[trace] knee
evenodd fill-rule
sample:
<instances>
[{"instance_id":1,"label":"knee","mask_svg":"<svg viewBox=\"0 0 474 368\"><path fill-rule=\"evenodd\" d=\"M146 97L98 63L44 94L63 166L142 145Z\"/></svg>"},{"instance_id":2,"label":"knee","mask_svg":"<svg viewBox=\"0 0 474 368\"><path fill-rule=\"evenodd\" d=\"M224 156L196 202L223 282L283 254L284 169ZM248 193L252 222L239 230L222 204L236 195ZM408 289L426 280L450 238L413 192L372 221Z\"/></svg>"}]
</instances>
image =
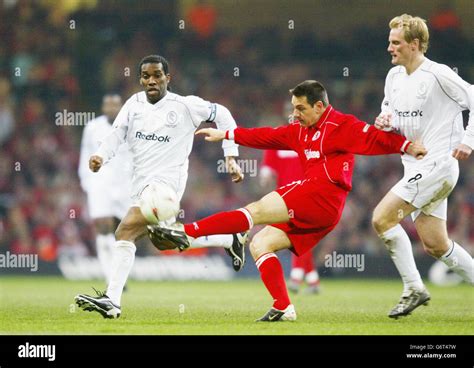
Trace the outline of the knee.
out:
<instances>
[{"instance_id":1,"label":"knee","mask_svg":"<svg viewBox=\"0 0 474 368\"><path fill-rule=\"evenodd\" d=\"M449 246L447 241L437 241L434 239L422 239L423 245L423 247L426 253L437 259L438 259L444 255L448 250Z\"/></svg>"},{"instance_id":2,"label":"knee","mask_svg":"<svg viewBox=\"0 0 474 368\"><path fill-rule=\"evenodd\" d=\"M258 259L260 256L271 251L265 241L263 241L264 235L260 233L257 233L252 239L249 245L249 249L254 260Z\"/></svg>"},{"instance_id":3,"label":"knee","mask_svg":"<svg viewBox=\"0 0 474 368\"><path fill-rule=\"evenodd\" d=\"M389 217L385 215L380 211L375 210L373 213L372 218L372 225L375 231L380 235L396 225L398 223L391 221L390 221Z\"/></svg>"},{"instance_id":4,"label":"knee","mask_svg":"<svg viewBox=\"0 0 474 368\"><path fill-rule=\"evenodd\" d=\"M246 206L245 207L245 208L249 213L252 218L254 224L258 224L260 222L258 222L261 216L261 212L262 213L260 201L255 201L257 202L253 202Z\"/></svg>"}]
</instances>

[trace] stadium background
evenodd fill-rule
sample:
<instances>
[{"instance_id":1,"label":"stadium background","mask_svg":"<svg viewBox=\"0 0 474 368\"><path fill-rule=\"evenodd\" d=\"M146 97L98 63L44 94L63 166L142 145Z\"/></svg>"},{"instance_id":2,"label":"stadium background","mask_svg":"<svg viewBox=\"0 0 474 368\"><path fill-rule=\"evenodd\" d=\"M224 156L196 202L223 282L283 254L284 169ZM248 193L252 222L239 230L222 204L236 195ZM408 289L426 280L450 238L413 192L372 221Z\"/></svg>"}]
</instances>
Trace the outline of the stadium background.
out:
<instances>
[{"instance_id":1,"label":"stadium background","mask_svg":"<svg viewBox=\"0 0 474 368\"><path fill-rule=\"evenodd\" d=\"M391 66L387 51L388 20L406 11L429 20L431 42L427 57L456 68L465 80L472 82L474 78L472 21L474 14L470 1L377 1L232 1L139 1L49 0L27 1L3 0L0 8L0 252L38 254L41 261L39 273L58 273L57 261L61 257L94 256L94 236L87 216L85 196L80 187L77 172L82 125L56 125L55 116L62 111L99 114L103 93L118 92L124 99L140 89L137 78L137 63L144 55L160 53L169 60L173 91L184 95L195 94L228 107L240 126L284 125L288 89L304 79L318 79L326 85L332 104L338 109L372 123L379 111L385 76ZM319 244L315 254L323 275L396 276L396 271L383 245L372 230L370 219L373 208L391 186L401 177L402 169L399 156L358 158L354 178L354 188L348 199L342 220L336 229ZM258 178L248 175L242 185L232 184L228 177L217 170L222 151L219 145L206 144L197 138L191 155L189 180L182 205L188 221L219 211L239 207L258 198L270 190L259 187ZM450 199L448 223L452 237L474 253L474 166L471 159L461 163L460 181ZM324 269L324 256L333 252L365 255L365 272L358 273L353 269ZM414 251L424 277L433 260L424 254L410 220L403 223L414 242ZM241 159L261 161L262 152L241 147ZM192 251L183 255L200 257L211 255L225 256L221 248L207 251ZM138 256L154 255L159 259L164 256L149 245L138 249ZM256 275L255 266L249 261L242 276ZM1 273L23 271L2 268ZM226 277L233 276L228 263ZM288 253L282 257L288 267Z\"/></svg>"}]
</instances>

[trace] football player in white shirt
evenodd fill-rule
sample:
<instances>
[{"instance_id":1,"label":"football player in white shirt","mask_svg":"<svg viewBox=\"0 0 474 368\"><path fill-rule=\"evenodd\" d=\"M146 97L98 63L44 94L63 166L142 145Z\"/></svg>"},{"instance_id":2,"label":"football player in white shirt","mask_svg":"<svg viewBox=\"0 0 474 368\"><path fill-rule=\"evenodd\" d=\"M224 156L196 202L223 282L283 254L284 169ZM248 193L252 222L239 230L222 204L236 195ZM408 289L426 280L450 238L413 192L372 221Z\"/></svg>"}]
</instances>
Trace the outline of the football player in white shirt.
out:
<instances>
[{"instance_id":1,"label":"football player in white shirt","mask_svg":"<svg viewBox=\"0 0 474 368\"><path fill-rule=\"evenodd\" d=\"M131 158L126 144L121 146L114 159L99 172L93 173L89 168L89 159L99 148L100 140L106 136L113 130L112 125L122 106L121 96L114 94L110 94L103 97L102 106L102 115L88 122L83 131L78 172L81 185L87 196L87 205L89 216L93 222L96 235L96 251L107 283L109 282L113 256L113 247L115 243L114 233L118 223L126 214L131 205L131 181L132 177L131 166Z\"/></svg>"},{"instance_id":2,"label":"football player in white shirt","mask_svg":"<svg viewBox=\"0 0 474 368\"><path fill-rule=\"evenodd\" d=\"M423 19L405 14L393 18L389 24L390 30L388 51L392 57L392 64L397 65L388 72L385 85L385 97L382 103L382 111L374 123L378 129L397 129L411 141L422 141L428 152L424 159L417 161L406 155L402 157L404 176L381 201L374 210L373 225L379 236L384 242L403 280L404 288L400 301L389 313L389 317L394 318L407 315L417 307L428 302L430 295L423 283L414 260L410 239L400 224L401 220L407 216L411 216L426 252L443 263L469 283L474 283L474 263L470 254L453 240L448 237L446 221L447 217L447 198L455 186L459 175L458 160L465 160L470 156L474 145L474 87L462 79L448 66L434 62L425 57L428 46L429 34L428 27ZM471 110L466 131L463 127L462 110Z\"/></svg>"},{"instance_id":3,"label":"football player in white shirt","mask_svg":"<svg viewBox=\"0 0 474 368\"><path fill-rule=\"evenodd\" d=\"M140 194L146 186L154 181L165 183L174 189L180 200L184 192L188 174L188 158L191 151L195 132L202 121L215 122L220 129L227 130L236 128L236 124L229 110L224 106L204 100L195 96L183 96L170 92L168 87L171 77L166 59L158 55L149 55L141 60L139 65L140 83L145 90L131 96L123 106L113 124L113 130L103 141L97 152L90 157L89 166L92 171L96 172L114 156L121 145L126 141L131 152L133 164L132 199L133 203L119 225L115 233L116 241L114 247L114 263L106 292L95 297L82 294L75 296L76 303L84 310L99 312L104 318L119 318L121 311L121 295L134 261L136 247L134 243L136 239L147 233L147 223L138 206ZM217 246L224 247L233 260L234 269L239 270L244 264L244 248L248 233L226 234L199 238L191 244L191 248ZM222 144L228 172L232 175L232 182L241 182L244 176L234 157L238 155L238 146L232 141L225 140ZM177 246L170 243L173 248Z\"/></svg>"}]
</instances>

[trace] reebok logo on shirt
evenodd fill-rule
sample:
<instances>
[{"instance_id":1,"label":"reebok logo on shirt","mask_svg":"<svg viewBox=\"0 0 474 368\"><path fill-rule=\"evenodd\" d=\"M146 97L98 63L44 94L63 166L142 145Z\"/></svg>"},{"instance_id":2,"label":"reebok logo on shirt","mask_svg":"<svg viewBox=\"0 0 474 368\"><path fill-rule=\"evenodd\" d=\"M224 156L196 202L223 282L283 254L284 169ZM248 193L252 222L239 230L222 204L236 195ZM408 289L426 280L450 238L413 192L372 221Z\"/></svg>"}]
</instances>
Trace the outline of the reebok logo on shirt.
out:
<instances>
[{"instance_id":1,"label":"reebok logo on shirt","mask_svg":"<svg viewBox=\"0 0 474 368\"><path fill-rule=\"evenodd\" d=\"M159 136L154 133L150 134L145 134L139 131L137 131L135 137L139 139L143 139L149 141L168 142L170 142L170 136Z\"/></svg>"},{"instance_id":2,"label":"reebok logo on shirt","mask_svg":"<svg viewBox=\"0 0 474 368\"><path fill-rule=\"evenodd\" d=\"M423 112L422 110L410 111L400 111L396 109L395 110L395 114L400 117L415 117L419 116L421 117L423 116Z\"/></svg>"}]
</instances>

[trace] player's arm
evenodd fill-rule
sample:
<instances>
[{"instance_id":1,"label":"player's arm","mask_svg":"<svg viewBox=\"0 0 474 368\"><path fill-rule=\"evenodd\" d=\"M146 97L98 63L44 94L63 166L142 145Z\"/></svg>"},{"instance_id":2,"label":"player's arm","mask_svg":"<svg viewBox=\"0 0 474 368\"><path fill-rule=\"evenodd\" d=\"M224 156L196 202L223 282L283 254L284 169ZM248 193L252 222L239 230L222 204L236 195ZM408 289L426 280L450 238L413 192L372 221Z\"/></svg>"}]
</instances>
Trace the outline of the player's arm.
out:
<instances>
[{"instance_id":1,"label":"player's arm","mask_svg":"<svg viewBox=\"0 0 474 368\"><path fill-rule=\"evenodd\" d=\"M454 150L452 154L455 159L462 160L467 159L471 154L474 147L474 86L465 81L457 74L455 72L445 65L439 65L436 75L439 82L444 93L453 100L460 106L460 110L470 110L468 123L462 141Z\"/></svg>"},{"instance_id":2,"label":"player's arm","mask_svg":"<svg viewBox=\"0 0 474 368\"><path fill-rule=\"evenodd\" d=\"M207 101L197 96L187 96L182 98L182 100L190 110L192 121L196 129L202 122L211 123L215 123L218 129L224 131L237 128L237 125L231 113L225 106ZM235 157L239 155L238 150L238 146L234 141L224 140L222 146L224 152L224 156Z\"/></svg>"},{"instance_id":3,"label":"player's arm","mask_svg":"<svg viewBox=\"0 0 474 368\"><path fill-rule=\"evenodd\" d=\"M384 90L384 98L381 105L381 113L375 118L374 126L378 129L386 131L392 131L394 128L392 120L391 97L390 99L391 84L393 80L393 76L392 71L388 73L385 81Z\"/></svg>"},{"instance_id":4,"label":"player's arm","mask_svg":"<svg viewBox=\"0 0 474 368\"><path fill-rule=\"evenodd\" d=\"M235 158L238 154L238 146L235 142L225 139L222 141L222 148L224 152L226 169L230 174L233 182L237 183L243 181L244 175ZM206 122L215 122L218 129L223 130L235 129L237 126L233 117L229 110L224 106L216 103L211 103L211 113Z\"/></svg>"},{"instance_id":5,"label":"player's arm","mask_svg":"<svg viewBox=\"0 0 474 368\"><path fill-rule=\"evenodd\" d=\"M354 117L349 115L346 122L341 124L336 130L336 134L332 135L333 144L340 150L355 154L368 155L377 155L399 153L407 153L419 159L421 159L428 153L422 144L418 142L412 143L403 136L396 133L383 131L375 128L374 126L358 120Z\"/></svg>"},{"instance_id":6,"label":"player's arm","mask_svg":"<svg viewBox=\"0 0 474 368\"><path fill-rule=\"evenodd\" d=\"M228 139L234 141L239 144L245 146L258 149L272 149L293 150L291 138L291 125L287 125L275 128L271 127L247 128L243 128L239 127L235 129L225 131L211 128L198 130L195 134L202 134L206 135L206 140L212 142L216 142L224 139Z\"/></svg>"},{"instance_id":7,"label":"player's arm","mask_svg":"<svg viewBox=\"0 0 474 368\"><path fill-rule=\"evenodd\" d=\"M113 130L101 140L101 143L98 149L89 159L89 168L94 172L99 171L103 164L105 164L114 157L120 145L124 143L125 141L128 129L129 104L128 100L122 107L113 124Z\"/></svg>"},{"instance_id":8,"label":"player's arm","mask_svg":"<svg viewBox=\"0 0 474 368\"><path fill-rule=\"evenodd\" d=\"M215 122L217 129L224 131L234 129L238 126L237 125L232 115L228 109L224 106L217 103L211 103L211 113L209 117L205 122ZM225 139L227 140L223 140L222 145L223 150L226 157L230 156L234 157L239 155L238 150L238 146L235 142ZM212 111L215 110L215 113Z\"/></svg>"}]
</instances>

